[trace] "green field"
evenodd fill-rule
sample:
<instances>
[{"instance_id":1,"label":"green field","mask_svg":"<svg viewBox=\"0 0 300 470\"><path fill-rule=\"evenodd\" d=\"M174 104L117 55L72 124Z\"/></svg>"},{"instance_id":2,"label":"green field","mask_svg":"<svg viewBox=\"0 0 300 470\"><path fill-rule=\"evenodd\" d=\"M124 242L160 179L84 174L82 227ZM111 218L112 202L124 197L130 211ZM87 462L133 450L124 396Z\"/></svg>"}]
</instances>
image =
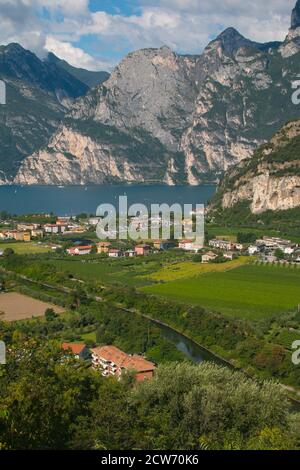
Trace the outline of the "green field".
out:
<instances>
[{"instance_id":1,"label":"green field","mask_svg":"<svg viewBox=\"0 0 300 470\"><path fill-rule=\"evenodd\" d=\"M95 280L102 282L106 284L115 283L122 285L133 286L144 286L151 283L149 276L154 273L161 270L164 266L181 260L186 258L186 255L178 252L167 252L143 258L123 259L119 260L117 259L99 258L90 259L88 258L56 260L51 261L59 270L66 271L73 274L73 276L86 281Z\"/></svg>"},{"instance_id":2,"label":"green field","mask_svg":"<svg viewBox=\"0 0 300 470\"><path fill-rule=\"evenodd\" d=\"M23 242L19 242L11 243L1 242L0 245L0 250L3 251L6 249L13 249L16 254L21 254L19 255L28 254L35 254L46 253L51 251L51 248L47 247L43 245L40 245L35 242L29 242L27 243Z\"/></svg>"},{"instance_id":3,"label":"green field","mask_svg":"<svg viewBox=\"0 0 300 470\"><path fill-rule=\"evenodd\" d=\"M182 302L199 305L231 316L256 320L272 316L295 308L300 302L300 268L251 265L246 265L224 272L217 272L204 274L194 278L179 280L150 286L143 288L144 292L170 298Z\"/></svg>"}]
</instances>

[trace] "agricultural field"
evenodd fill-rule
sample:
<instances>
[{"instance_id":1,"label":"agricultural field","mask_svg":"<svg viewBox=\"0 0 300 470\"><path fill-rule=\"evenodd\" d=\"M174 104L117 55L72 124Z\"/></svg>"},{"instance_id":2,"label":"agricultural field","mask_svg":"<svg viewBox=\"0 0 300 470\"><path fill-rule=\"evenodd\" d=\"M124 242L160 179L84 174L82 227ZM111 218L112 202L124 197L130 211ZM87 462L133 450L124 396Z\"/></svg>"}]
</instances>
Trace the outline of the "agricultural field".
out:
<instances>
[{"instance_id":1,"label":"agricultural field","mask_svg":"<svg viewBox=\"0 0 300 470\"><path fill-rule=\"evenodd\" d=\"M245 265L227 271L206 273L197 276L154 285L143 288L143 292L160 296L164 296L174 300L186 303L199 305L234 317L257 320L273 316L289 310L294 310L300 303L300 269L296 267Z\"/></svg>"},{"instance_id":2,"label":"agricultural field","mask_svg":"<svg viewBox=\"0 0 300 470\"><path fill-rule=\"evenodd\" d=\"M30 242L26 243L24 242L8 243L4 242L3 244L1 241L0 246L0 250L3 251L6 249L12 249L17 254L23 255L24 254L39 254L46 253L51 251L51 248L47 246L41 244L41 245L35 242Z\"/></svg>"},{"instance_id":3,"label":"agricultural field","mask_svg":"<svg viewBox=\"0 0 300 470\"><path fill-rule=\"evenodd\" d=\"M222 272L234 269L245 264L249 262L249 257L241 257L235 260L224 263L216 264L204 264L197 262L191 262L187 261L185 262L166 265L162 269L147 276L151 280L159 282L168 282L177 280L181 279L190 278L201 275L214 272Z\"/></svg>"},{"instance_id":4,"label":"agricultural field","mask_svg":"<svg viewBox=\"0 0 300 470\"><path fill-rule=\"evenodd\" d=\"M0 293L0 320L9 322L29 319L33 317L40 317L44 316L45 312L48 308L52 308L56 313L63 313L64 309L60 307L47 303L43 302L21 294L14 292L9 293Z\"/></svg>"},{"instance_id":5,"label":"agricultural field","mask_svg":"<svg viewBox=\"0 0 300 470\"><path fill-rule=\"evenodd\" d=\"M92 258L84 258L53 260L51 261L58 270L71 273L76 278L88 281L94 280L108 284L113 283L130 286L143 286L152 283L150 275L159 271L166 265L172 265L172 263L182 261L182 259L186 259L187 255L179 252L167 252L147 257L128 259L124 259Z\"/></svg>"}]
</instances>

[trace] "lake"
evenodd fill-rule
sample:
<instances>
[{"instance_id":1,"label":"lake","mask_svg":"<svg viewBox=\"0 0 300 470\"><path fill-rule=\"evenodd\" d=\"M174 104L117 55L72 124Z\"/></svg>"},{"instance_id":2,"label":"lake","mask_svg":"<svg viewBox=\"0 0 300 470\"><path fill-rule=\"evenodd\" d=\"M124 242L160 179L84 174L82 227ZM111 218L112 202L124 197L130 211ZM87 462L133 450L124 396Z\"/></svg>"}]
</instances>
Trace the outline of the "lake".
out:
<instances>
[{"instance_id":1,"label":"lake","mask_svg":"<svg viewBox=\"0 0 300 470\"><path fill-rule=\"evenodd\" d=\"M0 210L5 210L12 214L20 215L34 213L53 213L60 216L76 215L82 213L95 214L98 206L103 203L112 204L118 207L118 200L119 196L127 196L129 205L136 203L145 204L148 208L152 204L160 204L164 203L171 204L177 203L182 204L206 204L212 197L216 189L215 185L189 186L177 186L171 187L164 185L153 185L149 186L137 185L89 186L85 187L81 186L68 186L64 187L46 186L15 186L0 186Z\"/></svg>"}]
</instances>

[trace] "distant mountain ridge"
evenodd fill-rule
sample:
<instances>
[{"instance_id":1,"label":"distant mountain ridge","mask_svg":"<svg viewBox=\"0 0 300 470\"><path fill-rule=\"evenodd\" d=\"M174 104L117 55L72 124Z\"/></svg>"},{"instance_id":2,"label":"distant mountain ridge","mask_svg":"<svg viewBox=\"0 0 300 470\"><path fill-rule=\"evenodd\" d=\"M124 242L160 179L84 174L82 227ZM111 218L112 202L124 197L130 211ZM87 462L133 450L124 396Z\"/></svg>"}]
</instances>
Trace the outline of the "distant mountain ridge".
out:
<instances>
[{"instance_id":1,"label":"distant mountain ridge","mask_svg":"<svg viewBox=\"0 0 300 470\"><path fill-rule=\"evenodd\" d=\"M53 53L49 53L47 57L46 61L54 64L67 72L89 88L92 88L103 83L109 78L110 74L105 71L91 71L80 68L74 67L64 60L60 59Z\"/></svg>"},{"instance_id":2,"label":"distant mountain ridge","mask_svg":"<svg viewBox=\"0 0 300 470\"><path fill-rule=\"evenodd\" d=\"M300 0L298 0L292 14L291 28L284 42L260 44L245 38L233 28L228 28L207 46L201 56L178 55L169 48L145 49L131 53L121 61L106 81L85 93L68 106L68 111L46 144L41 146L22 160L12 181L23 184L94 184L126 182L162 182L171 185L180 183L194 185L207 181L216 181L233 166L250 157L259 146L266 142L289 120L299 118L299 109L291 102L292 82L298 76L300 61ZM61 63L54 60L56 67L66 72Z\"/></svg>"},{"instance_id":3,"label":"distant mountain ridge","mask_svg":"<svg viewBox=\"0 0 300 470\"><path fill-rule=\"evenodd\" d=\"M58 95L62 94L61 98L77 98L87 93L89 87L81 82L71 74L59 67L53 62L48 62L40 60L36 55L20 46L21 45L13 43L6 46L0 46L0 75L12 79L17 79L28 82L46 91L54 93Z\"/></svg>"},{"instance_id":4,"label":"distant mountain ridge","mask_svg":"<svg viewBox=\"0 0 300 470\"><path fill-rule=\"evenodd\" d=\"M6 46L0 46L0 79L5 80L7 91L7 104L0 107L0 183L8 183L12 181L19 169L22 160L46 144L51 136L58 128L65 114L75 99L86 94L91 87L77 77L77 69L70 67L68 71L66 62L61 66L61 61L42 61L36 55L17 44L10 44ZM86 78L91 82L96 79L100 81L107 75L95 75L86 70ZM79 70L79 75L85 72Z\"/></svg>"}]
</instances>

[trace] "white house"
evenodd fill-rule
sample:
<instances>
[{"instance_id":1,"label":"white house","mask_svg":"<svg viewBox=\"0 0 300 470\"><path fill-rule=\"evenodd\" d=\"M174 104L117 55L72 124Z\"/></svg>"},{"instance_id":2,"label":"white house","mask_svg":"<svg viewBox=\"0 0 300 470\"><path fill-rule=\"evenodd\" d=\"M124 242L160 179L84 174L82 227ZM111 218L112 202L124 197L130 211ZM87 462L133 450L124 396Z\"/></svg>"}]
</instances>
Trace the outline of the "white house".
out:
<instances>
[{"instance_id":1,"label":"white house","mask_svg":"<svg viewBox=\"0 0 300 470\"><path fill-rule=\"evenodd\" d=\"M194 242L193 240L183 240L179 242L179 248L184 250L186 251L190 251Z\"/></svg>"},{"instance_id":2,"label":"white house","mask_svg":"<svg viewBox=\"0 0 300 470\"><path fill-rule=\"evenodd\" d=\"M251 246L249 246L248 251L249 255L252 256L258 253L259 251L258 247L253 245Z\"/></svg>"},{"instance_id":3,"label":"white house","mask_svg":"<svg viewBox=\"0 0 300 470\"><path fill-rule=\"evenodd\" d=\"M131 258L136 256L136 255L135 251L131 250L129 250L125 252L125 257L129 257Z\"/></svg>"},{"instance_id":4,"label":"white house","mask_svg":"<svg viewBox=\"0 0 300 470\"><path fill-rule=\"evenodd\" d=\"M89 224L89 225L93 226L97 226L100 220L100 217L92 217L94 218L90 218L88 222Z\"/></svg>"},{"instance_id":5,"label":"white house","mask_svg":"<svg viewBox=\"0 0 300 470\"><path fill-rule=\"evenodd\" d=\"M208 263L215 260L217 257L218 259L218 255L212 252L209 252L205 254L202 257L202 262L203 264Z\"/></svg>"},{"instance_id":6,"label":"white house","mask_svg":"<svg viewBox=\"0 0 300 470\"><path fill-rule=\"evenodd\" d=\"M244 245L239 243L236 243L235 245L235 249L239 251L243 251L244 247Z\"/></svg>"},{"instance_id":7,"label":"white house","mask_svg":"<svg viewBox=\"0 0 300 470\"><path fill-rule=\"evenodd\" d=\"M46 233L57 234L60 232L60 226L55 224L45 224L44 227L44 229Z\"/></svg>"},{"instance_id":8,"label":"white house","mask_svg":"<svg viewBox=\"0 0 300 470\"><path fill-rule=\"evenodd\" d=\"M283 250L284 254L287 255L292 255L295 251L295 249L291 247L285 247Z\"/></svg>"},{"instance_id":9,"label":"white house","mask_svg":"<svg viewBox=\"0 0 300 470\"><path fill-rule=\"evenodd\" d=\"M120 250L116 249L111 249L110 251L109 249L108 256L111 258L118 258L122 257L123 253Z\"/></svg>"},{"instance_id":10,"label":"white house","mask_svg":"<svg viewBox=\"0 0 300 470\"><path fill-rule=\"evenodd\" d=\"M233 245L231 241L218 239L214 239L209 241L209 246L213 248L218 249L230 251L233 249Z\"/></svg>"}]
</instances>

